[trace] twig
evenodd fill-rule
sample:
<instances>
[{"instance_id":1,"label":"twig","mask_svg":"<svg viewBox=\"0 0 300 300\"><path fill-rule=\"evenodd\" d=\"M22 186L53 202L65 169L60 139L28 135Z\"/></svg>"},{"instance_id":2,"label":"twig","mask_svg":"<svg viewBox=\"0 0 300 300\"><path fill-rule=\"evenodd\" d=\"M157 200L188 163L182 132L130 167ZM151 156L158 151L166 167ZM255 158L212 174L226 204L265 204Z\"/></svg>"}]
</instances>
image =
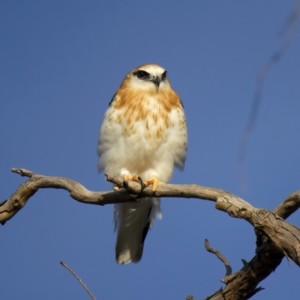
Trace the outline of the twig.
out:
<instances>
[{"instance_id":1,"label":"twig","mask_svg":"<svg viewBox=\"0 0 300 300\"><path fill-rule=\"evenodd\" d=\"M68 269L76 278L88 293L93 300L97 300L96 299L93 295L88 288L77 274L64 262L62 261L60 261L60 264Z\"/></svg>"},{"instance_id":2,"label":"twig","mask_svg":"<svg viewBox=\"0 0 300 300\"><path fill-rule=\"evenodd\" d=\"M238 157L238 165L241 176L245 185L245 178L244 163L246 152L247 146L250 136L254 129L255 124L257 119L259 110L262 100L262 95L264 83L265 78L267 74L273 67L282 57L286 52L294 39L295 35L297 31L297 24L299 20L300 10L300 0L298 0L294 8L287 18L278 35L283 36L284 33L286 36L279 48L261 68L257 74L255 95L252 103L252 107L250 113L247 124L242 136L240 146Z\"/></svg>"},{"instance_id":3,"label":"twig","mask_svg":"<svg viewBox=\"0 0 300 300\"><path fill-rule=\"evenodd\" d=\"M274 209L273 212L274 213L278 215L284 219L286 219L294 212L300 207L300 191L296 191L288 196L287 198Z\"/></svg>"},{"instance_id":4,"label":"twig","mask_svg":"<svg viewBox=\"0 0 300 300\"><path fill-rule=\"evenodd\" d=\"M224 263L226 270L226 272L225 276L228 276L232 274L232 269L230 265L228 260L216 249L215 248L211 248L208 240L206 238L205 240L205 247L207 251L214 254Z\"/></svg>"}]
</instances>

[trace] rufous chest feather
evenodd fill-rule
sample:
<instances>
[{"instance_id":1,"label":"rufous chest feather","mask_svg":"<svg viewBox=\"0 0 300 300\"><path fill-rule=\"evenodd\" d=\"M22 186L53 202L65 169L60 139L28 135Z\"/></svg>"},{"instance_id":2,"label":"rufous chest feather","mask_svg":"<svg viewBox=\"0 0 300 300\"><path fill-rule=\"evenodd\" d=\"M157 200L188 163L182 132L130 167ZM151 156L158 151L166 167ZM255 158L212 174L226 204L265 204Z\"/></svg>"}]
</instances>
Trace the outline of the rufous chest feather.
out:
<instances>
[{"instance_id":1,"label":"rufous chest feather","mask_svg":"<svg viewBox=\"0 0 300 300\"><path fill-rule=\"evenodd\" d=\"M149 93L142 90L123 89L118 91L112 104L114 109L110 117L116 122L123 125L127 130L126 134L134 133L135 130L150 131L152 136L159 138L163 135L165 130L170 126L171 122L170 114L172 110L177 109L181 106L178 95L172 90ZM136 128L142 126L145 128Z\"/></svg>"}]
</instances>

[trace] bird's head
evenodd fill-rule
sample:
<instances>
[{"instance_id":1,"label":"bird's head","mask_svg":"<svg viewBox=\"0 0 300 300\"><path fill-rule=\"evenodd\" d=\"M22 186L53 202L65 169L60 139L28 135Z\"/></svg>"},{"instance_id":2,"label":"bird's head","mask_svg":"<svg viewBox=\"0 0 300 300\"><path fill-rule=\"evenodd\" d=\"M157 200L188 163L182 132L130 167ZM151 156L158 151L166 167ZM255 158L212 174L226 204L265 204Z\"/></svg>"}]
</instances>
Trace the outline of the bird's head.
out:
<instances>
[{"instance_id":1,"label":"bird's head","mask_svg":"<svg viewBox=\"0 0 300 300\"><path fill-rule=\"evenodd\" d=\"M167 71L159 65L153 64L146 64L138 67L129 72L126 76L121 86L123 88L130 88L141 89L154 92L162 91L171 88L170 82L167 77Z\"/></svg>"}]
</instances>

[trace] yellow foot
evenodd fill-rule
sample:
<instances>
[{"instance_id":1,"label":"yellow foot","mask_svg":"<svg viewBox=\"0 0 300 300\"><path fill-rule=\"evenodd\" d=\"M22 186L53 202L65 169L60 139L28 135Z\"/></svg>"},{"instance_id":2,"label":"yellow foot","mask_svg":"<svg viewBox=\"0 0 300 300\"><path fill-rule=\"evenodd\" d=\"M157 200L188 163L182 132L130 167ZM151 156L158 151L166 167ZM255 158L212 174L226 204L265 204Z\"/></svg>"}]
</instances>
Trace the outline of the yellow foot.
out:
<instances>
[{"instance_id":1,"label":"yellow foot","mask_svg":"<svg viewBox=\"0 0 300 300\"><path fill-rule=\"evenodd\" d=\"M133 176L125 175L123 178L124 181L130 181L141 182L141 178L137 175Z\"/></svg>"},{"instance_id":2,"label":"yellow foot","mask_svg":"<svg viewBox=\"0 0 300 300\"><path fill-rule=\"evenodd\" d=\"M123 178L123 185L127 190L128 185L128 181L133 181L137 182L141 184L141 193L144 190L145 186L143 181L140 176L136 175L132 176L126 175Z\"/></svg>"},{"instance_id":3,"label":"yellow foot","mask_svg":"<svg viewBox=\"0 0 300 300\"><path fill-rule=\"evenodd\" d=\"M114 185L114 191L118 193L120 191L120 187L116 185L115 187Z\"/></svg>"},{"instance_id":4,"label":"yellow foot","mask_svg":"<svg viewBox=\"0 0 300 300\"><path fill-rule=\"evenodd\" d=\"M142 188L144 188L144 184L141 178L137 175L133 176L125 175L123 178L123 185L126 189L127 183L127 181L134 181L139 182L142 186ZM114 185L114 190L116 193L120 192L121 187L117 185L115 187Z\"/></svg>"},{"instance_id":5,"label":"yellow foot","mask_svg":"<svg viewBox=\"0 0 300 300\"><path fill-rule=\"evenodd\" d=\"M145 181L144 183L145 187L149 187L147 186L152 185L152 191L155 192L157 190L158 184L164 184L164 183L160 181L154 176L153 175L150 179Z\"/></svg>"}]
</instances>

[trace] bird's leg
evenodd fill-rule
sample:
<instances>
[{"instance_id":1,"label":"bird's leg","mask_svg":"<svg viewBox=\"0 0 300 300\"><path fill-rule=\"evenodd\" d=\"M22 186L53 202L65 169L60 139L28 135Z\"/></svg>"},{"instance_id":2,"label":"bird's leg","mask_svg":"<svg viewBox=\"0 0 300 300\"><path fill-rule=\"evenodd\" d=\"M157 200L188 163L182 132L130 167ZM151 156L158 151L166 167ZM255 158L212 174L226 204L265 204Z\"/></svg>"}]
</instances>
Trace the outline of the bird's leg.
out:
<instances>
[{"instance_id":1,"label":"bird's leg","mask_svg":"<svg viewBox=\"0 0 300 300\"><path fill-rule=\"evenodd\" d=\"M164 183L158 180L156 176L152 176L150 179L145 181L144 183L145 187L149 187L147 186L152 185L152 190L155 194L156 189L157 191L158 184L164 184Z\"/></svg>"}]
</instances>

